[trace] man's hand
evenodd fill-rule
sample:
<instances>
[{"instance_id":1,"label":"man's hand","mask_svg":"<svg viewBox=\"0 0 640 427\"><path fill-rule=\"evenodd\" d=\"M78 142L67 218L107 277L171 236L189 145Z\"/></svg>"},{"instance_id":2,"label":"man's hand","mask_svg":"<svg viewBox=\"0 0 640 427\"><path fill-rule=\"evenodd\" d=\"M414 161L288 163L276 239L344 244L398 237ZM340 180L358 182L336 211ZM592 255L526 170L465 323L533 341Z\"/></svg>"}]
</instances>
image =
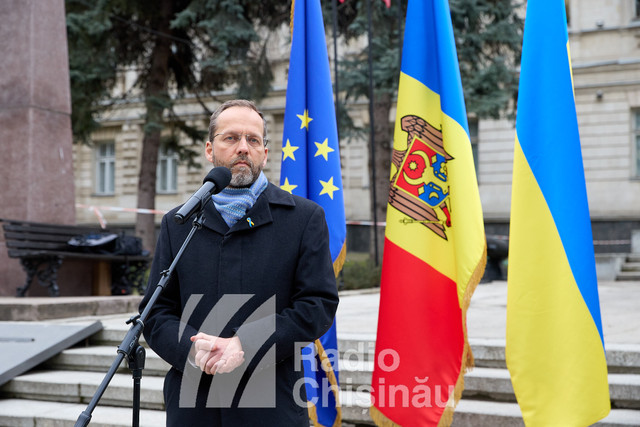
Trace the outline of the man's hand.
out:
<instances>
[{"instance_id":1,"label":"man's hand","mask_svg":"<svg viewBox=\"0 0 640 427\"><path fill-rule=\"evenodd\" d=\"M204 372L211 375L218 373L227 373L234 370L244 362L244 354L241 343L238 337L225 338L209 335L201 332L190 338L194 344L195 350L195 364Z\"/></svg>"}]
</instances>

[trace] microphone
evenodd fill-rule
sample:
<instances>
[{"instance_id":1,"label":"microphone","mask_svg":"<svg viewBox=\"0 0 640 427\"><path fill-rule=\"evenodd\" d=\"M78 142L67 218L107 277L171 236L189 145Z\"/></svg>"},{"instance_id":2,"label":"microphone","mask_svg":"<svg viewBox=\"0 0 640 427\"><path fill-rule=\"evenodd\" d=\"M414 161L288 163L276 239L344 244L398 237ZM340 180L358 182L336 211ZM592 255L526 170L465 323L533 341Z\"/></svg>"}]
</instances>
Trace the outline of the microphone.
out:
<instances>
[{"instance_id":1,"label":"microphone","mask_svg":"<svg viewBox=\"0 0 640 427\"><path fill-rule=\"evenodd\" d=\"M174 216L174 221L179 224L185 223L192 215L203 207L213 194L217 194L229 184L231 180L231 171L225 167L214 167L203 180L203 184L176 213Z\"/></svg>"}]
</instances>

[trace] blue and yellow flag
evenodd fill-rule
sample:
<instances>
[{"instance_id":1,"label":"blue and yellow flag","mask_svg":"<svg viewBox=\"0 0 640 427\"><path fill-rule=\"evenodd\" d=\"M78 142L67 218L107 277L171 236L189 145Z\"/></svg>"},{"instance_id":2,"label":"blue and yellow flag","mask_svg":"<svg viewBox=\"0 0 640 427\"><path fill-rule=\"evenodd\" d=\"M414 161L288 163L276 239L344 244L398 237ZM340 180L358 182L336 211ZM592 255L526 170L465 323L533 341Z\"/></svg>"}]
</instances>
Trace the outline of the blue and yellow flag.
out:
<instances>
[{"instance_id":1,"label":"blue and yellow flag","mask_svg":"<svg viewBox=\"0 0 640 427\"><path fill-rule=\"evenodd\" d=\"M591 425L610 412L609 390L589 211L575 105L564 0L528 3L525 23L515 140L509 251L506 358L515 393L527 426L568 426Z\"/></svg>"},{"instance_id":2,"label":"blue and yellow flag","mask_svg":"<svg viewBox=\"0 0 640 427\"><path fill-rule=\"evenodd\" d=\"M345 218L338 135L329 64L321 6L319 0L298 0L293 2L292 38L284 123L280 187L290 193L310 199L322 206L325 212L330 235L330 247L336 275L340 272L345 259L346 222ZM335 322L331 329L304 352L317 352L318 362L314 367L304 356L307 395L310 405L310 416L316 425L332 426L341 424L341 414L338 396L338 366L336 328Z\"/></svg>"},{"instance_id":3,"label":"blue and yellow flag","mask_svg":"<svg viewBox=\"0 0 640 427\"><path fill-rule=\"evenodd\" d=\"M386 224L374 373L372 377L371 416L379 426L433 426L451 424L454 408L462 393L464 372L473 365L473 359L467 338L466 317L471 297L483 274L486 261L486 246L482 210L477 183L449 6L447 0L409 0L407 12L398 96Z\"/></svg>"}]
</instances>

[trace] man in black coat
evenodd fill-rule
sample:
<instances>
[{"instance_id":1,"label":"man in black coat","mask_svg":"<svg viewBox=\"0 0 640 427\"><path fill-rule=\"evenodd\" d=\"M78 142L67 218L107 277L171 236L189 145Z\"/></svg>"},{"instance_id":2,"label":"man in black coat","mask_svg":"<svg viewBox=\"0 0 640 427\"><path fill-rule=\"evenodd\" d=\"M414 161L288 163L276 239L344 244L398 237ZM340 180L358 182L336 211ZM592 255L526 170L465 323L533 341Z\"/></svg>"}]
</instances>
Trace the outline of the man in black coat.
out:
<instances>
[{"instance_id":1,"label":"man in black coat","mask_svg":"<svg viewBox=\"0 0 640 427\"><path fill-rule=\"evenodd\" d=\"M269 183L262 172L267 160L266 122L253 103L241 99L223 103L211 117L205 156L214 166L224 166L232 171L230 186L214 196L204 209L204 227L195 234L150 313L144 328L145 339L153 350L172 366L163 384L168 426L309 426L300 350L326 332L332 323L338 303L337 289L330 255L328 230L322 208L313 202L290 194ZM177 208L163 218L149 280L150 286L139 308L142 312L163 270L167 269L191 229L189 222L179 225L172 220Z\"/></svg>"}]
</instances>

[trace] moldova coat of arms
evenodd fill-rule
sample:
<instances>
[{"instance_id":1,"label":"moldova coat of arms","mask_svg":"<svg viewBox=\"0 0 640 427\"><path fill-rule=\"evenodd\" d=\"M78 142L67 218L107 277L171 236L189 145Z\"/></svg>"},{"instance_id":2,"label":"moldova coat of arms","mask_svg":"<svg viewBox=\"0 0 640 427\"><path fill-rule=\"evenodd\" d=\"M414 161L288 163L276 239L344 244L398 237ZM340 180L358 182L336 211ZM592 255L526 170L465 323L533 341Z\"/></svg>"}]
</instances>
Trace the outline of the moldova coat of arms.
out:
<instances>
[{"instance_id":1,"label":"moldova coat of arms","mask_svg":"<svg viewBox=\"0 0 640 427\"><path fill-rule=\"evenodd\" d=\"M389 204L409 217L402 220L407 224L416 222L422 224L443 239L447 240L447 229L452 226L451 222L450 189L448 180L447 163L454 158L445 151L443 144L442 131L434 127L422 118L412 115L406 115L401 120L401 129L408 133L407 150L393 150L392 161L398 171L391 177L389 199Z\"/></svg>"}]
</instances>

